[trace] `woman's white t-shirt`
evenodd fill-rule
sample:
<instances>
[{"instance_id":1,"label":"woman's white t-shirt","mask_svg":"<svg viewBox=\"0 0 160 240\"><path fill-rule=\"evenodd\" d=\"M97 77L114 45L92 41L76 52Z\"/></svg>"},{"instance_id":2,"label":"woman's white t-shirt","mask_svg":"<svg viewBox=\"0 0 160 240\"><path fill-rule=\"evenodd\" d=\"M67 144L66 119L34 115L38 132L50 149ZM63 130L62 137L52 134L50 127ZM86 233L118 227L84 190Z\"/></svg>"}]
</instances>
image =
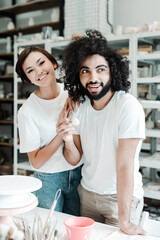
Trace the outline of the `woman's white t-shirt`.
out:
<instances>
[{"instance_id":1,"label":"woman's white t-shirt","mask_svg":"<svg viewBox=\"0 0 160 240\"><path fill-rule=\"evenodd\" d=\"M50 143L55 136L57 135L56 130L56 125L61 111L68 96L68 92L63 90L64 85L59 83L60 89L60 94L55 99L49 100L45 100L40 98L33 93L29 97L18 111L18 122L20 141L20 153L26 153L31 152L39 148L42 148ZM82 164L80 163L76 166L70 165L65 159L63 155L63 143L61 145L51 158L40 168L37 170L40 172L52 173L64 171L73 169ZM37 169L32 168L35 170Z\"/></svg>"}]
</instances>

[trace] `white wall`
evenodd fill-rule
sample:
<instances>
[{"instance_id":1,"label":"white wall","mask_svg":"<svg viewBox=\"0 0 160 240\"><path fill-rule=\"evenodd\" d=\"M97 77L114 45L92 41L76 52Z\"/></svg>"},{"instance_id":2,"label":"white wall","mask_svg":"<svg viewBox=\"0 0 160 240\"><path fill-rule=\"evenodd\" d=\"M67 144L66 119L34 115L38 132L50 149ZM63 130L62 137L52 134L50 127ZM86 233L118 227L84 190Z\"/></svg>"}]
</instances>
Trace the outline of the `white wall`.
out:
<instances>
[{"instance_id":1,"label":"white wall","mask_svg":"<svg viewBox=\"0 0 160 240\"><path fill-rule=\"evenodd\" d=\"M119 25L126 26L141 26L146 23L151 23L154 21L160 21L160 0L114 0L114 7L113 12L114 24L115 26Z\"/></svg>"}]
</instances>

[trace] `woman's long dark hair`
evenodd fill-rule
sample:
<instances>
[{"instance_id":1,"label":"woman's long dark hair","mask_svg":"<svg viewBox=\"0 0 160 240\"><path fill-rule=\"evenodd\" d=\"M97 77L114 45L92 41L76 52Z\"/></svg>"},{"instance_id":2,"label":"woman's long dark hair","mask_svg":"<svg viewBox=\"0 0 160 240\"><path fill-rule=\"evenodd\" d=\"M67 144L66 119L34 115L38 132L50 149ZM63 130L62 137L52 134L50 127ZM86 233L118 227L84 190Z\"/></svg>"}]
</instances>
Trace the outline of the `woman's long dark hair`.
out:
<instances>
[{"instance_id":1,"label":"woman's long dark hair","mask_svg":"<svg viewBox=\"0 0 160 240\"><path fill-rule=\"evenodd\" d=\"M85 94L80 82L79 75L79 70L82 63L87 57L96 54L103 56L109 64L111 77L111 89L114 91L124 90L126 93L130 87L130 83L128 80L130 71L129 70L129 62L127 58L123 57L113 49L109 47L106 38L102 36L101 32L94 30L86 30L86 36L79 38L77 38L73 41L64 49L63 56L63 61L61 70L64 71L64 75L63 79L66 91L68 89L69 94L75 101L80 99L85 100Z\"/></svg>"}]
</instances>

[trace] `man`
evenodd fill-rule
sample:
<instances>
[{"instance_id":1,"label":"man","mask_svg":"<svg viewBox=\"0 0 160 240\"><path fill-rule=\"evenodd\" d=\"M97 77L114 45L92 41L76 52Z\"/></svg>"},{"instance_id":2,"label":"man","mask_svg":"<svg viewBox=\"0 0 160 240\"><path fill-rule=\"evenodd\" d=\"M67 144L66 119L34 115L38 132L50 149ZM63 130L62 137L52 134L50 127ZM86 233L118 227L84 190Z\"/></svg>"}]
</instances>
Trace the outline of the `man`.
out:
<instances>
[{"instance_id":1,"label":"man","mask_svg":"<svg viewBox=\"0 0 160 240\"><path fill-rule=\"evenodd\" d=\"M139 165L138 158L142 142L145 137L145 128L144 113L142 107L135 97L127 93L131 83L128 81L129 73L128 60L109 47L105 38L97 31L87 30L85 36L70 43L64 52L63 67L65 71L65 75L64 79L65 87L74 101L80 100L82 102L74 115L81 122L76 128L76 132L73 136L73 128L69 123L65 111L61 114L61 118L57 126L57 131L62 137L64 141L64 155L68 162L73 165L77 164L83 156L84 165L82 169L82 179L79 188L79 192L81 204L81 215L93 218L96 221L102 222L116 226L120 226L121 231L127 234L145 234L144 230L137 225L139 221L141 212L143 207L143 195L142 180L139 171Z\"/></svg>"}]
</instances>

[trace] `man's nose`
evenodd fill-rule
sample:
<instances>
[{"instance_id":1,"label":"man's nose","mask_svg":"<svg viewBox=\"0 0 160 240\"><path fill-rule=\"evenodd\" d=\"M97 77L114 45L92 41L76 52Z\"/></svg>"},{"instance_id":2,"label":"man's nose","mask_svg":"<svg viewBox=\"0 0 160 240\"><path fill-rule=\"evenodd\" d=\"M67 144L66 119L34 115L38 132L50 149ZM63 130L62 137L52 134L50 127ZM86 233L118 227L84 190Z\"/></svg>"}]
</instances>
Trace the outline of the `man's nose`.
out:
<instances>
[{"instance_id":1,"label":"man's nose","mask_svg":"<svg viewBox=\"0 0 160 240\"><path fill-rule=\"evenodd\" d=\"M92 71L90 75L90 81L95 82L98 78L96 71Z\"/></svg>"}]
</instances>

